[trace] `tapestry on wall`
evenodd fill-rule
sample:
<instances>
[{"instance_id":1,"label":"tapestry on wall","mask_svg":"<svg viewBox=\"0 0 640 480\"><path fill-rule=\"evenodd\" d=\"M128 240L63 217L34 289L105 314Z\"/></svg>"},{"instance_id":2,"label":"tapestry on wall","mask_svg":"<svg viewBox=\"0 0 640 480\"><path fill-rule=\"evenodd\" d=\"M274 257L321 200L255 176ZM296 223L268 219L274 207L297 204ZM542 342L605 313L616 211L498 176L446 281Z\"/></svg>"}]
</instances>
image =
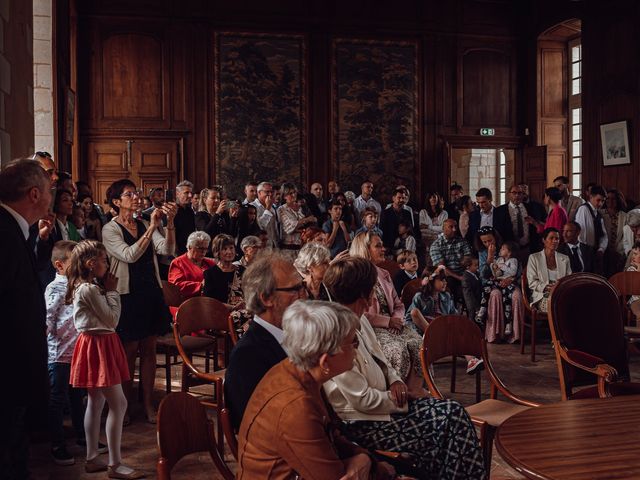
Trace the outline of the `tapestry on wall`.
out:
<instances>
[{"instance_id":1,"label":"tapestry on wall","mask_svg":"<svg viewBox=\"0 0 640 480\"><path fill-rule=\"evenodd\" d=\"M404 185L415 193L419 150L418 129L418 91L417 46L416 42L386 41L365 41L349 39L335 39L333 51L333 165L343 190L351 189L359 195L361 183L366 180L374 182L374 197L388 198L395 185Z\"/></svg>"},{"instance_id":2,"label":"tapestry on wall","mask_svg":"<svg viewBox=\"0 0 640 480\"><path fill-rule=\"evenodd\" d=\"M230 198L241 198L245 181L271 181L278 184L286 180L299 184L305 178L306 148L305 41L304 36L232 33L217 33L215 40L215 160L217 182L227 187Z\"/></svg>"}]
</instances>

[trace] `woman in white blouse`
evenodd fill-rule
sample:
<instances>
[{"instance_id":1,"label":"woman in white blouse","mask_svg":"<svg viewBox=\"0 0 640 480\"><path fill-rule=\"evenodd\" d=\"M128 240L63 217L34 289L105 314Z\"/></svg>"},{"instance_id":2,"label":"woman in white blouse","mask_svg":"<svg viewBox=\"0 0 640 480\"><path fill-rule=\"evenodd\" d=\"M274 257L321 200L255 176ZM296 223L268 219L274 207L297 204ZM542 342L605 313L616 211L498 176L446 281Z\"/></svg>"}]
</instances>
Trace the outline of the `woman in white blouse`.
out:
<instances>
[{"instance_id":1,"label":"woman in white blouse","mask_svg":"<svg viewBox=\"0 0 640 480\"><path fill-rule=\"evenodd\" d=\"M551 226L543 231L542 236L544 247L542 251L530 255L528 260L527 271L527 279L530 292L530 302L532 306L543 312L547 312L547 302L554 284L562 278L572 273L570 265L570 261L569 257L557 251L559 245L560 237L558 230Z\"/></svg>"},{"instance_id":2,"label":"woman in white blouse","mask_svg":"<svg viewBox=\"0 0 640 480\"><path fill-rule=\"evenodd\" d=\"M448 219L448 212L442 208L442 203L440 194L436 192L427 193L427 200L426 207L419 212L419 225L423 241L428 252L431 245L442 231L443 222Z\"/></svg>"}]
</instances>

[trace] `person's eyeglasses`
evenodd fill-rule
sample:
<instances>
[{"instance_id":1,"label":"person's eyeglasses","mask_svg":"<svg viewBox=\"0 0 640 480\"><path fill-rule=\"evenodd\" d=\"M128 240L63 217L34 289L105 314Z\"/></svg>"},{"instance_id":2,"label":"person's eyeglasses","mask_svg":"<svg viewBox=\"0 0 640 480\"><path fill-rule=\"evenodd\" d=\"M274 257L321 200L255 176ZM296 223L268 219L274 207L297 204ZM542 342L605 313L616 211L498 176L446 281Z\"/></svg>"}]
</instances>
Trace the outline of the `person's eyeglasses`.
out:
<instances>
[{"instance_id":1,"label":"person's eyeglasses","mask_svg":"<svg viewBox=\"0 0 640 480\"><path fill-rule=\"evenodd\" d=\"M195 246L197 247L192 247L193 249L198 251L205 252L208 250L208 247L207 247Z\"/></svg>"},{"instance_id":2,"label":"person's eyeglasses","mask_svg":"<svg viewBox=\"0 0 640 480\"><path fill-rule=\"evenodd\" d=\"M283 287L275 288L276 291L287 292L296 292L300 293L307 290L303 283L299 283L299 284L289 287Z\"/></svg>"},{"instance_id":3,"label":"person's eyeglasses","mask_svg":"<svg viewBox=\"0 0 640 480\"><path fill-rule=\"evenodd\" d=\"M123 192L121 195L121 199L122 197L129 198L135 198L133 197L139 198L143 196L143 192L139 191L126 191L128 192Z\"/></svg>"}]
</instances>

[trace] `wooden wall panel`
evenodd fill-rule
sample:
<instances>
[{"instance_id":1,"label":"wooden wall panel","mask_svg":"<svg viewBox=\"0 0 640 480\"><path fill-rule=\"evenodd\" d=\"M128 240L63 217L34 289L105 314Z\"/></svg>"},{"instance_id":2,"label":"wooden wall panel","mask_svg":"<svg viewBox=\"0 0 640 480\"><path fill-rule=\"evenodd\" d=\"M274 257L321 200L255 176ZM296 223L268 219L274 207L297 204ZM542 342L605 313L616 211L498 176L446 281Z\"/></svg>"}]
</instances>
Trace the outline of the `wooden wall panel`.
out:
<instances>
[{"instance_id":1,"label":"wooden wall panel","mask_svg":"<svg viewBox=\"0 0 640 480\"><path fill-rule=\"evenodd\" d=\"M164 84L162 42L153 36L133 33L114 33L105 38L102 45L102 96L103 118L107 120L116 120L124 122L141 119L147 119L162 122L164 116L163 107L163 82Z\"/></svg>"},{"instance_id":2,"label":"wooden wall panel","mask_svg":"<svg viewBox=\"0 0 640 480\"><path fill-rule=\"evenodd\" d=\"M221 144L216 130L215 66L219 59L212 39L225 31L304 37L306 42L306 89L302 99L306 104L307 139L302 182L326 181L340 173L334 159L331 76L335 38L358 38L381 42L409 42L415 45L416 116L411 127L416 129L412 168L398 172L383 168L389 179L397 174L412 180L418 199L425 190L447 191L448 173L443 137L479 138L480 126L495 127L499 136L517 142L516 134L523 128L518 123L516 55L520 47L518 25L522 7L509 0L401 0L392 4L359 0L311 0L299 3L292 0L221 2L202 0L171 0L126 2L119 0L79 2L80 29L79 72L80 131L84 144L102 138L135 138L141 134L158 139L182 138L180 161L176 166L174 181L189 178L200 188L213 184L222 178L216 164ZM363 171L379 169L377 159L363 159ZM83 178L94 175L85 161L79 175ZM230 181L241 184L249 173L242 171ZM368 81L364 71L362 81Z\"/></svg>"},{"instance_id":3,"label":"wooden wall panel","mask_svg":"<svg viewBox=\"0 0 640 480\"><path fill-rule=\"evenodd\" d=\"M514 101L515 87L513 83L515 76L515 65L513 56L509 45L504 45L500 47L486 46L486 40L477 39L472 46L468 46L471 41L466 41L460 53L458 69L458 105L459 111L458 126L462 133L469 134L477 134L479 129L483 127L492 127L497 129L496 134L513 135L515 131L513 122L515 109Z\"/></svg>"}]
</instances>

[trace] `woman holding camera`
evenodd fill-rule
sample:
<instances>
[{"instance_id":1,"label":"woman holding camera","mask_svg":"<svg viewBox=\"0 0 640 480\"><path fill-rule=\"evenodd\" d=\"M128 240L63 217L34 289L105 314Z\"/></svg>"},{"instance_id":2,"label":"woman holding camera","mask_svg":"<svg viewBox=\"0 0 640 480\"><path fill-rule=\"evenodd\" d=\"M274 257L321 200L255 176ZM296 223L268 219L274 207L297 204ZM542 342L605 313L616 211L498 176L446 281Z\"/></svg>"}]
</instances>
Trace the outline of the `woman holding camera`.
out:
<instances>
[{"instance_id":1,"label":"woman holding camera","mask_svg":"<svg viewBox=\"0 0 640 480\"><path fill-rule=\"evenodd\" d=\"M121 315L117 330L126 352L131 378L134 378L136 355L140 352L140 374L144 406L147 419L150 423L155 423L156 414L152 402L152 397L156 368L156 336L165 334L169 330L171 317L163 298L156 254L173 255L175 250L175 232L174 219L177 209L174 203L166 203L152 212L149 222L133 216L141 206L142 193L136 190L135 184L126 178L113 183L107 190L108 202L117 215L103 227L102 236L111 264L110 270L118 279L117 290L121 297ZM131 406L132 380L122 384ZM167 222L166 228L162 228L163 217Z\"/></svg>"},{"instance_id":2,"label":"woman holding camera","mask_svg":"<svg viewBox=\"0 0 640 480\"><path fill-rule=\"evenodd\" d=\"M195 216L195 224L196 230L204 231L212 238L219 234L230 234L233 230L232 224L236 221L239 209L236 202L221 198L221 192L216 189L211 189L205 188L200 192L199 209Z\"/></svg>"}]
</instances>

